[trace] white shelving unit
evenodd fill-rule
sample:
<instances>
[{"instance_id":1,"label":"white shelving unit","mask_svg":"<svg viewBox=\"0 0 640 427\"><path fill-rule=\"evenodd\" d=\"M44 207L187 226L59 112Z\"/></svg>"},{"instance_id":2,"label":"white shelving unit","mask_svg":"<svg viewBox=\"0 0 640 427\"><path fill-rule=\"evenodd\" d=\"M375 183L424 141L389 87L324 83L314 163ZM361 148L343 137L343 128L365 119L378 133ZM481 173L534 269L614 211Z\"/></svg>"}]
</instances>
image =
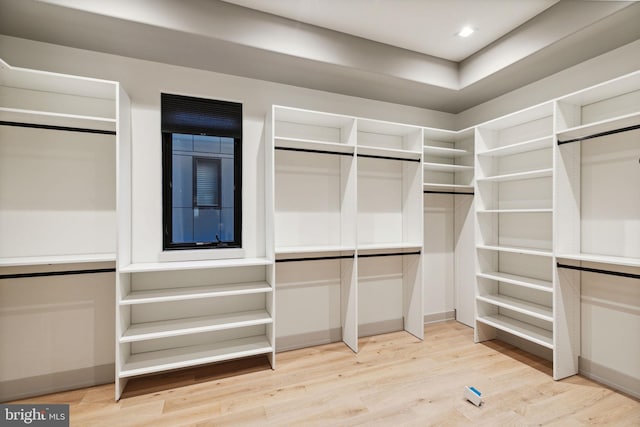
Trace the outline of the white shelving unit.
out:
<instances>
[{"instance_id":1,"label":"white shelving unit","mask_svg":"<svg viewBox=\"0 0 640 427\"><path fill-rule=\"evenodd\" d=\"M554 378L559 379L577 373L579 349L574 346L580 319L565 314L579 309L579 294L573 289L560 288L555 278L554 239L554 103L545 103L481 125L476 130L476 243L477 259L476 320L475 338L477 342L498 338L514 342L522 339L532 351L550 358L554 365Z\"/></svg>"},{"instance_id":2,"label":"white shelving unit","mask_svg":"<svg viewBox=\"0 0 640 427\"><path fill-rule=\"evenodd\" d=\"M372 335L399 329L404 329L422 340L424 335L423 318L422 237L423 231L422 188L423 177L422 162L423 130L418 127L358 118L357 125L357 190L358 204L357 227L358 243L358 324L359 336ZM393 323L401 318L402 324Z\"/></svg>"},{"instance_id":3,"label":"white shelving unit","mask_svg":"<svg viewBox=\"0 0 640 427\"><path fill-rule=\"evenodd\" d=\"M116 400L120 397L128 377L257 355L267 355L273 366L274 360L274 321L272 276L273 264L268 258L251 259L131 264L120 267L118 274L117 318L117 379Z\"/></svg>"},{"instance_id":4,"label":"white shelving unit","mask_svg":"<svg viewBox=\"0 0 640 427\"><path fill-rule=\"evenodd\" d=\"M399 259L411 259L399 273L399 282L380 289L391 294L401 302L396 314L405 329L422 338L422 272L421 255L402 255L406 253L421 253L422 246L421 235L422 130L418 127L273 105L271 116L266 119L272 135L268 158L274 172L267 180L267 194L274 194L268 201L268 217L273 217L273 229L268 232L268 240L272 242L276 266L278 317L277 349L282 350L342 340L353 350L357 351L362 306L358 298L369 296L359 284L362 272L358 255L394 255ZM421 303L401 303L405 298L410 301L414 298ZM382 324L384 319L378 319L371 322Z\"/></svg>"},{"instance_id":5,"label":"white shelving unit","mask_svg":"<svg viewBox=\"0 0 640 427\"><path fill-rule=\"evenodd\" d=\"M120 136L119 117L128 113L128 98L116 82L32 70L10 66L0 60L0 197L0 266L17 266L103 262L115 260L116 205L115 196L116 147Z\"/></svg>"},{"instance_id":6,"label":"white shelving unit","mask_svg":"<svg viewBox=\"0 0 640 427\"><path fill-rule=\"evenodd\" d=\"M474 192L474 132L473 128L457 132L424 127L423 147L424 159L423 163L424 173L423 190L430 191Z\"/></svg>"},{"instance_id":7,"label":"white shelving unit","mask_svg":"<svg viewBox=\"0 0 640 427\"><path fill-rule=\"evenodd\" d=\"M616 274L637 274L640 263L640 199L637 195L640 178L640 84L640 71L560 98L556 102L556 176L555 187L556 255L558 266L555 279L560 292L556 298L565 303L556 315L580 320L581 314L573 299L582 292L588 295L605 286L613 297L620 294L622 288L637 280L629 279L615 288L610 286ZM600 334L596 331L558 328L555 332L565 341L572 351L581 351L581 341L573 336L580 333L586 342L583 356L595 363L610 364L608 360L590 351L590 344L594 341L606 342L608 332ZM590 310L591 303L583 301L583 324L600 324L607 321L614 322L607 317L599 317L598 310ZM634 366L636 362L618 362L616 368L626 372ZM628 316L628 330L633 330L638 321L632 316ZM612 318L621 318L614 311Z\"/></svg>"},{"instance_id":8,"label":"white shelving unit","mask_svg":"<svg viewBox=\"0 0 640 427\"><path fill-rule=\"evenodd\" d=\"M273 219L272 228L268 226L268 244L276 261L275 280L278 284L276 295L279 307L276 346L278 351L341 340L357 352L357 309L355 252L356 248L356 119L352 117L273 105L270 116L266 120L271 136L267 148L268 170L273 171L267 180L268 217Z\"/></svg>"}]
</instances>

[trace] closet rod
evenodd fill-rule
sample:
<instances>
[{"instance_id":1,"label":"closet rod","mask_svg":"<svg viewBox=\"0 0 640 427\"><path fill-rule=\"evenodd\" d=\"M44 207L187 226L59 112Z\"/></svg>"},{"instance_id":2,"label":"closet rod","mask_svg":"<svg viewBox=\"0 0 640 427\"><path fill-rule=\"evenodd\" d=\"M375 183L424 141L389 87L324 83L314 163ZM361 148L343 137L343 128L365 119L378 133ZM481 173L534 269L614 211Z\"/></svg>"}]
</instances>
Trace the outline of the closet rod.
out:
<instances>
[{"instance_id":1,"label":"closet rod","mask_svg":"<svg viewBox=\"0 0 640 427\"><path fill-rule=\"evenodd\" d=\"M291 151L298 152L314 153L321 154L340 155L353 157L354 153L341 152L326 150L308 149L288 147L275 147L275 150Z\"/></svg>"},{"instance_id":2,"label":"closet rod","mask_svg":"<svg viewBox=\"0 0 640 427\"><path fill-rule=\"evenodd\" d=\"M640 279L640 274L627 273L623 272L614 271L599 269L592 268L579 266L575 266L557 263L557 268L562 268L583 271L595 273L612 275L617 276L636 279Z\"/></svg>"},{"instance_id":3,"label":"closet rod","mask_svg":"<svg viewBox=\"0 0 640 427\"><path fill-rule=\"evenodd\" d=\"M590 139L620 133L638 129L640 129L640 124L636 125L621 128L602 132L596 133L589 135L581 137L565 140L562 141L558 140L557 144L560 145Z\"/></svg>"},{"instance_id":4,"label":"closet rod","mask_svg":"<svg viewBox=\"0 0 640 427\"><path fill-rule=\"evenodd\" d=\"M0 125L4 126L8 126L21 127L42 129L51 130L65 131L86 133L99 134L112 135L116 135L116 131L96 129L87 128L71 127L60 126L39 124L34 123L30 123L7 121L0 121Z\"/></svg>"},{"instance_id":5,"label":"closet rod","mask_svg":"<svg viewBox=\"0 0 640 427\"><path fill-rule=\"evenodd\" d=\"M0 279L7 279L26 278L41 277L52 276L73 275L86 274L105 273L114 272L117 270L114 268L105 268L101 269L75 270L63 271L41 272L28 273L8 274L0 275Z\"/></svg>"},{"instance_id":6,"label":"closet rod","mask_svg":"<svg viewBox=\"0 0 640 427\"><path fill-rule=\"evenodd\" d=\"M474 193L472 192L464 192L444 191L438 191L426 190L422 192L425 194L444 194L463 195L474 195Z\"/></svg>"},{"instance_id":7,"label":"closet rod","mask_svg":"<svg viewBox=\"0 0 640 427\"><path fill-rule=\"evenodd\" d=\"M416 251L414 252L400 252L392 253L370 254L366 254L358 255L358 258L381 257L399 256L410 255L420 255L421 253L420 251Z\"/></svg>"},{"instance_id":8,"label":"closet rod","mask_svg":"<svg viewBox=\"0 0 640 427\"><path fill-rule=\"evenodd\" d=\"M404 158L388 156L373 155L365 154L357 154L358 157L373 158L377 159L392 160L402 161L415 162L421 162L421 159Z\"/></svg>"},{"instance_id":9,"label":"closet rod","mask_svg":"<svg viewBox=\"0 0 640 427\"><path fill-rule=\"evenodd\" d=\"M332 260L339 259L343 259L354 258L354 255L342 255L338 256L316 257L297 258L277 259L275 261L276 263L281 262L286 262L309 261Z\"/></svg>"}]
</instances>

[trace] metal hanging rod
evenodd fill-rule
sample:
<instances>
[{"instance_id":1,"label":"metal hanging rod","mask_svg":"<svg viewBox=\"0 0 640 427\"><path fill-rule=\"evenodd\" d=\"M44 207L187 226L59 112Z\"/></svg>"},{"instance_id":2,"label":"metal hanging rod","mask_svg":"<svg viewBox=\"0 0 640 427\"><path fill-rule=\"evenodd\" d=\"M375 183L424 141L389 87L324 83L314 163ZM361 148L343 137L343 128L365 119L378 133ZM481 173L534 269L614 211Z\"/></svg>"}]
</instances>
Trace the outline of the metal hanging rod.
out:
<instances>
[{"instance_id":1,"label":"metal hanging rod","mask_svg":"<svg viewBox=\"0 0 640 427\"><path fill-rule=\"evenodd\" d=\"M350 255L331 256L321 257L314 257L298 258L276 259L275 262L287 262L310 261L332 260L339 259L345 259L354 258L354 254Z\"/></svg>"},{"instance_id":2,"label":"metal hanging rod","mask_svg":"<svg viewBox=\"0 0 640 427\"><path fill-rule=\"evenodd\" d=\"M357 154L358 157L371 158L377 159L392 160L400 161L417 162L421 162L421 160L419 159L405 158L389 156L374 155L364 154Z\"/></svg>"},{"instance_id":3,"label":"metal hanging rod","mask_svg":"<svg viewBox=\"0 0 640 427\"><path fill-rule=\"evenodd\" d=\"M117 270L114 268L104 268L102 269L73 270L65 271L37 272L31 273L26 273L8 274L0 275L0 279L11 279L24 278L43 277L52 276L75 275L87 274L106 273L114 272Z\"/></svg>"},{"instance_id":4,"label":"metal hanging rod","mask_svg":"<svg viewBox=\"0 0 640 427\"><path fill-rule=\"evenodd\" d=\"M425 194L444 194L463 195L474 195L474 192L464 192L444 191L440 191L426 190L422 192Z\"/></svg>"},{"instance_id":5,"label":"metal hanging rod","mask_svg":"<svg viewBox=\"0 0 640 427\"><path fill-rule=\"evenodd\" d=\"M623 277L636 279L640 279L640 274L627 273L623 272L606 270L579 266L575 266L557 263L557 268L562 268L583 271L601 274L605 274Z\"/></svg>"},{"instance_id":6,"label":"metal hanging rod","mask_svg":"<svg viewBox=\"0 0 640 427\"><path fill-rule=\"evenodd\" d=\"M321 154L340 155L353 157L353 153L342 152L326 150L308 149L288 147L275 147L275 150L289 151L300 152L312 153Z\"/></svg>"},{"instance_id":7,"label":"metal hanging rod","mask_svg":"<svg viewBox=\"0 0 640 427\"><path fill-rule=\"evenodd\" d=\"M557 144L560 145L575 142L581 141L594 138L625 132L640 129L640 124L636 125L621 128L602 132L596 133L589 135L581 137L565 140L562 141L558 140Z\"/></svg>"},{"instance_id":8,"label":"metal hanging rod","mask_svg":"<svg viewBox=\"0 0 640 427\"><path fill-rule=\"evenodd\" d=\"M5 126L21 127L51 130L65 131L87 133L95 134L116 135L116 131L96 129L87 128L71 127L60 126L31 123L16 122L10 121L0 121L0 125Z\"/></svg>"}]
</instances>

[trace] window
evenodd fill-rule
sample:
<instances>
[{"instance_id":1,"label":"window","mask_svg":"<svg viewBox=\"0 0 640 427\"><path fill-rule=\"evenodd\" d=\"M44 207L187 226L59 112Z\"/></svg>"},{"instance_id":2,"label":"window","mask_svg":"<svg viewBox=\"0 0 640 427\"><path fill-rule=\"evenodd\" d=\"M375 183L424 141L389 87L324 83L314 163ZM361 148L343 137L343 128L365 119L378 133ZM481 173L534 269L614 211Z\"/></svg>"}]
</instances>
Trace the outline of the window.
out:
<instances>
[{"instance_id":1,"label":"window","mask_svg":"<svg viewBox=\"0 0 640 427\"><path fill-rule=\"evenodd\" d=\"M161 100L162 118L163 188L163 246L165 250L204 248L241 248L242 154L242 104L167 94L162 94Z\"/></svg>"}]
</instances>

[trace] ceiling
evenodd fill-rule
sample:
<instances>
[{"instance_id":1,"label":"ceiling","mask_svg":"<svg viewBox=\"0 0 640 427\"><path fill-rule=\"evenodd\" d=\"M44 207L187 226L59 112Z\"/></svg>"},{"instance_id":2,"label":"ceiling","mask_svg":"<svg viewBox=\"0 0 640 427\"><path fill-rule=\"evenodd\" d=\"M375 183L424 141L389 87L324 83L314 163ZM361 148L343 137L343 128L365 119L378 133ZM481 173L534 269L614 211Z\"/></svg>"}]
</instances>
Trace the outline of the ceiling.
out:
<instances>
[{"instance_id":1,"label":"ceiling","mask_svg":"<svg viewBox=\"0 0 640 427\"><path fill-rule=\"evenodd\" d=\"M555 4L558 0L416 0L269 0L223 0L226 2L305 23L428 55L459 62L508 33ZM469 26L477 30L472 37L462 38L455 34L465 26Z\"/></svg>"},{"instance_id":2,"label":"ceiling","mask_svg":"<svg viewBox=\"0 0 640 427\"><path fill-rule=\"evenodd\" d=\"M616 48L640 39L640 3L631 1L553 0L156 0L0 0L0 33L7 35L73 47L184 66L453 113L459 112ZM463 39L455 35L462 25L470 25L477 30L471 37Z\"/></svg>"}]
</instances>

